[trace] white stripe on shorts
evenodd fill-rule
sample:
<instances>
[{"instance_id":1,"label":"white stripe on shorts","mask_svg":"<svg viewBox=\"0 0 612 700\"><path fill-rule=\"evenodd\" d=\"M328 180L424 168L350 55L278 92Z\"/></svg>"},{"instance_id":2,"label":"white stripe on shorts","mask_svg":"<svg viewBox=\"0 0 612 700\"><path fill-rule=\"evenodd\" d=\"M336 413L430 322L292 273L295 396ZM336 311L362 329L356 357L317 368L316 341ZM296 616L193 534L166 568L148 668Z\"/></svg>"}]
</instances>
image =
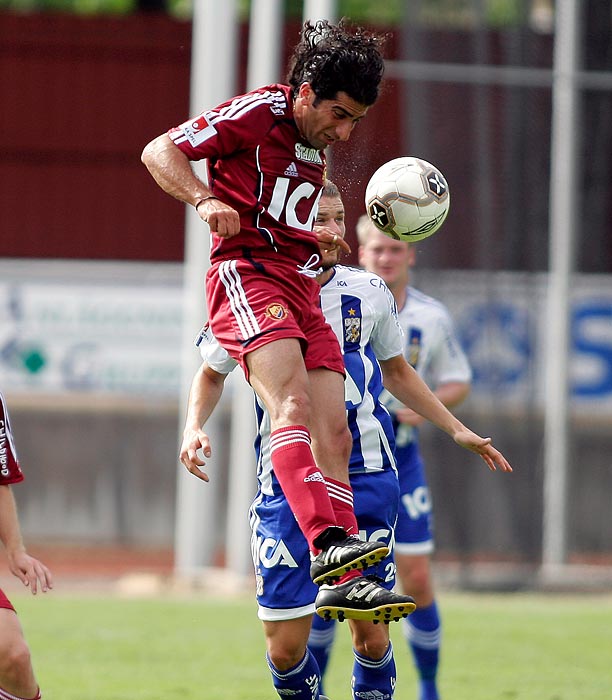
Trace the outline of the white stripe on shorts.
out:
<instances>
[{"instance_id":1,"label":"white stripe on shorts","mask_svg":"<svg viewBox=\"0 0 612 700\"><path fill-rule=\"evenodd\" d=\"M236 259L220 263L219 268L219 276L226 290L227 296L229 300L231 309L242 334L243 340L247 340L261 332L261 329L253 311L250 306L242 285L240 275L236 269L237 263Z\"/></svg>"}]
</instances>

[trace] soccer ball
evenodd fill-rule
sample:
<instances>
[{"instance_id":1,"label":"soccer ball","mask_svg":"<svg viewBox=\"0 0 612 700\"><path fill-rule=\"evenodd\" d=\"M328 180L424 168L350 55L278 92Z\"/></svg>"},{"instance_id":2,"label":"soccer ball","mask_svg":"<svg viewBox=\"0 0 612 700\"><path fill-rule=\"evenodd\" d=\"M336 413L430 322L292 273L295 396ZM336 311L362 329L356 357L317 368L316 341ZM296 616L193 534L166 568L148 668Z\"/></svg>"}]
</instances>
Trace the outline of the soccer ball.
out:
<instances>
[{"instance_id":1,"label":"soccer ball","mask_svg":"<svg viewBox=\"0 0 612 700\"><path fill-rule=\"evenodd\" d=\"M450 204L450 192L445 178L435 166L422 159L415 157L401 157L389 161L376 170L370 179L366 188L365 199L366 210L373 224L384 233L395 239L410 242L419 241L430 236L440 228L448 213Z\"/></svg>"}]
</instances>

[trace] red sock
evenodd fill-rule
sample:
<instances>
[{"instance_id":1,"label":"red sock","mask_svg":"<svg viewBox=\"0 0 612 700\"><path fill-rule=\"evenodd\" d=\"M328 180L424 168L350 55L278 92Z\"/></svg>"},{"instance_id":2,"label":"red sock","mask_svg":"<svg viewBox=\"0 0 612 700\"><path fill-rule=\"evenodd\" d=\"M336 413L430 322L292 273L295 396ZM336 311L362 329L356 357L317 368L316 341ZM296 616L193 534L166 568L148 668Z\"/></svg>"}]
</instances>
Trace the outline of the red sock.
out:
<instances>
[{"instance_id":1,"label":"red sock","mask_svg":"<svg viewBox=\"0 0 612 700\"><path fill-rule=\"evenodd\" d=\"M338 581L338 585L344 583L352 579L363 576L363 571L359 570L352 570L342 575Z\"/></svg>"},{"instance_id":2,"label":"red sock","mask_svg":"<svg viewBox=\"0 0 612 700\"><path fill-rule=\"evenodd\" d=\"M9 693L1 688L0 689L0 700L27 700L29 699L21 698ZM39 688L35 697L29 700L41 700L41 693Z\"/></svg>"},{"instance_id":3,"label":"red sock","mask_svg":"<svg viewBox=\"0 0 612 700\"><path fill-rule=\"evenodd\" d=\"M354 511L353 494L350 485L336 480L326 476L327 488L335 515L337 524L341 527L350 535L359 536L359 529Z\"/></svg>"},{"instance_id":4,"label":"red sock","mask_svg":"<svg viewBox=\"0 0 612 700\"><path fill-rule=\"evenodd\" d=\"M310 445L310 434L305 426L288 426L272 431L270 438L270 456L275 474L311 550L317 554L319 550L312 543L327 527L336 527L335 511L331 503L324 477L315 462Z\"/></svg>"}]
</instances>

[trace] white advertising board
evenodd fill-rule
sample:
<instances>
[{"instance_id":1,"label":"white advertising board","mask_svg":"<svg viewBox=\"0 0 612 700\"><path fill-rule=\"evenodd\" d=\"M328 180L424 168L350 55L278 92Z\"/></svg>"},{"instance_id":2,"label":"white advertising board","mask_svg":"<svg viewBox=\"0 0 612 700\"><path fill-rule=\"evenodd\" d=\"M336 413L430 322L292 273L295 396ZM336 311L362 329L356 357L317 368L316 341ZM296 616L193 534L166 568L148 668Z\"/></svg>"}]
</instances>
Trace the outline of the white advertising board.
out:
<instances>
[{"instance_id":1,"label":"white advertising board","mask_svg":"<svg viewBox=\"0 0 612 700\"><path fill-rule=\"evenodd\" d=\"M5 391L46 393L89 392L100 394L138 394L177 397L179 389L182 310L182 287L179 273L159 275L159 266L130 265L67 263L49 267L27 266L29 274L16 275L18 265L8 274L5 260L0 281L0 384Z\"/></svg>"},{"instance_id":2,"label":"white advertising board","mask_svg":"<svg viewBox=\"0 0 612 700\"><path fill-rule=\"evenodd\" d=\"M549 351L545 346L547 317L546 312L547 291L545 274L419 271L417 285L446 304L452 314L458 334L472 364L474 375L472 402L490 402L492 407L544 406L546 399L545 374L544 369ZM571 304L569 310L571 334L569 354L571 407L578 411L600 415L612 413L612 275L575 275L572 282Z\"/></svg>"},{"instance_id":3,"label":"white advertising board","mask_svg":"<svg viewBox=\"0 0 612 700\"><path fill-rule=\"evenodd\" d=\"M5 392L131 394L177 398L180 388L182 301L181 265L65 263L18 263L0 260L0 384ZM510 410L544 405L546 392L544 385L546 310L546 276L542 274L420 270L415 273L415 285L445 303L451 312L460 338L474 370L474 383L470 403ZM572 408L599 415L612 414L612 276L576 275L572 284L570 368Z\"/></svg>"}]
</instances>

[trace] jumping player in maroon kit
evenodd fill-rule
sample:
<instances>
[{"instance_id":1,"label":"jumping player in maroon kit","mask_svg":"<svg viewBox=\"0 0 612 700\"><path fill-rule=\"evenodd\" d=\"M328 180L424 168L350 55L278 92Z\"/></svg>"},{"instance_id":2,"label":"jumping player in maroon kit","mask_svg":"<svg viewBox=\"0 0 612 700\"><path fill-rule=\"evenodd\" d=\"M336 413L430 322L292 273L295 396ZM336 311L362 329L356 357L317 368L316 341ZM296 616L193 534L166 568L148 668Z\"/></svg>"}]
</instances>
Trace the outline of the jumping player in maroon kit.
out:
<instances>
[{"instance_id":1,"label":"jumping player in maroon kit","mask_svg":"<svg viewBox=\"0 0 612 700\"><path fill-rule=\"evenodd\" d=\"M19 465L12 437L8 415L2 394L0 392L0 538L7 552L10 570L18 578L36 595L39 585L43 593L52 587L52 577L46 566L36 559L27 554L21 536L15 503L10 484L22 481L24 477ZM23 635L22 629L12 604L0 588L0 700L38 700L42 697L32 668L29 649Z\"/></svg>"},{"instance_id":2,"label":"jumping player in maroon kit","mask_svg":"<svg viewBox=\"0 0 612 700\"><path fill-rule=\"evenodd\" d=\"M344 582L347 609L358 608L360 620L368 610L372 619L380 619L384 608L388 620L401 618L414 608L411 596L400 596L377 585L375 589L358 571L382 559L388 552L386 545L359 541L347 466L352 443L345 412L342 355L335 335L325 321L319 305L319 287L314 279L320 267L320 242L348 250L342 238L328 233L319 241L312 230L326 173L324 148L346 139L376 100L384 69L380 37L341 22L337 27L325 21L305 24L293 55L287 85L272 84L234 98L157 137L145 147L141 158L162 190L193 207L212 232L211 263L206 282L209 321L216 339L241 365L250 384L264 402L271 418L271 460L278 480L313 554L311 575L316 584ZM209 172L208 186L194 174L190 161L207 159Z\"/></svg>"}]
</instances>

